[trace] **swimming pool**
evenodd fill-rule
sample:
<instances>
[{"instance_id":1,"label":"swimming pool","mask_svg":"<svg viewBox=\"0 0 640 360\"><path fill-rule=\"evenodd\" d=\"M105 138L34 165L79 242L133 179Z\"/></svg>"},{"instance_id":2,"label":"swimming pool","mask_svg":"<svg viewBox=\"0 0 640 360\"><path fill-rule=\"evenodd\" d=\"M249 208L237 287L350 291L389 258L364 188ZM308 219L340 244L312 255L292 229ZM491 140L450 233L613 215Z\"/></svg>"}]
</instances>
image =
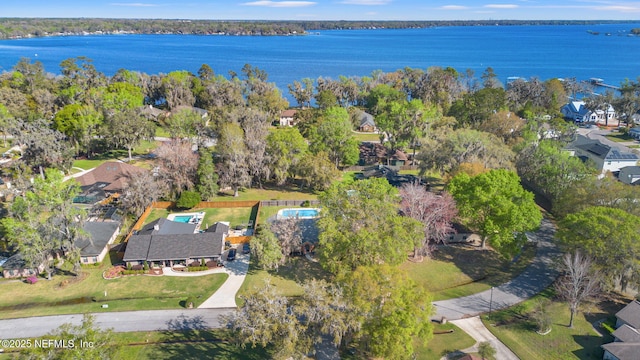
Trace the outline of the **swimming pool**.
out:
<instances>
[{"instance_id":1,"label":"swimming pool","mask_svg":"<svg viewBox=\"0 0 640 360\"><path fill-rule=\"evenodd\" d=\"M187 216L179 215L178 215L173 218L173 221L183 223L189 223L193 217L194 216L189 215Z\"/></svg>"},{"instance_id":2,"label":"swimming pool","mask_svg":"<svg viewBox=\"0 0 640 360\"><path fill-rule=\"evenodd\" d=\"M315 218L319 216L319 209L315 208L294 208L290 209L283 209L278 211L277 216L278 219L294 218L301 219L306 219Z\"/></svg>"},{"instance_id":3,"label":"swimming pool","mask_svg":"<svg viewBox=\"0 0 640 360\"><path fill-rule=\"evenodd\" d=\"M175 213L167 215L167 219L176 222L191 224L199 224L204 217L205 213L203 212L196 213Z\"/></svg>"}]
</instances>

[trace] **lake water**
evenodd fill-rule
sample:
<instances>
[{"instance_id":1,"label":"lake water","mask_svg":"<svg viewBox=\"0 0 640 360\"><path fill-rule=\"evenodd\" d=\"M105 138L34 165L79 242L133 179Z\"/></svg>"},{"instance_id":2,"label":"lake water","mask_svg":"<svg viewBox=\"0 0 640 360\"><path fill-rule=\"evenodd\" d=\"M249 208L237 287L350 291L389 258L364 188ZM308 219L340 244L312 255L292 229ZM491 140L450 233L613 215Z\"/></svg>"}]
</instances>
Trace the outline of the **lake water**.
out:
<instances>
[{"instance_id":1,"label":"lake water","mask_svg":"<svg viewBox=\"0 0 640 360\"><path fill-rule=\"evenodd\" d=\"M230 69L239 73L246 62L267 71L270 81L274 82L287 94L287 84L306 77L315 78L320 76L334 78L340 75L368 75L375 70L392 71L405 67L426 69L431 66L452 67L461 72L472 68L478 77L490 65L503 83L508 77L516 76L528 78L534 76L544 80L556 77L574 77L578 79L601 78L608 84L618 85L625 79L636 79L640 74L640 37L628 36L630 29L640 27L640 24L605 24L601 25L443 27L422 29L380 30L347 30L314 32L310 35L273 37L162 35L111 35L38 38L0 41L0 71L11 69L22 56L41 61L48 72L59 73L59 64L64 59L80 56L91 58L99 71L111 75L121 68L150 73L167 73L174 70L187 70L195 73L203 63L209 64L215 72L226 76ZM593 36L588 31L600 32Z\"/></svg>"}]
</instances>

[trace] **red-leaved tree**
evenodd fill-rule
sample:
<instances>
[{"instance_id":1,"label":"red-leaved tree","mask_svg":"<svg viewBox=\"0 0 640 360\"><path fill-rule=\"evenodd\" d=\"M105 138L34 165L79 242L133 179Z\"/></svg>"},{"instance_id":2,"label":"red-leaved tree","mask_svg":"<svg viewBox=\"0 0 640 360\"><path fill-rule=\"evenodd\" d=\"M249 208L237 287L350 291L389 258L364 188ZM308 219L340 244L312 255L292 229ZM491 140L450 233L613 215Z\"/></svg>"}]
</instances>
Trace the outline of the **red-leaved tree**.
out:
<instances>
[{"instance_id":1,"label":"red-leaved tree","mask_svg":"<svg viewBox=\"0 0 640 360\"><path fill-rule=\"evenodd\" d=\"M444 242L449 233L453 232L451 221L456 217L458 212L455 201L451 195L446 192L439 194L427 191L425 187L417 183L410 183L402 186L399 192L402 199L401 204L401 209L405 216L410 217L419 221L424 225L425 237L414 244L414 259L419 259L423 256L430 256L432 245Z\"/></svg>"}]
</instances>

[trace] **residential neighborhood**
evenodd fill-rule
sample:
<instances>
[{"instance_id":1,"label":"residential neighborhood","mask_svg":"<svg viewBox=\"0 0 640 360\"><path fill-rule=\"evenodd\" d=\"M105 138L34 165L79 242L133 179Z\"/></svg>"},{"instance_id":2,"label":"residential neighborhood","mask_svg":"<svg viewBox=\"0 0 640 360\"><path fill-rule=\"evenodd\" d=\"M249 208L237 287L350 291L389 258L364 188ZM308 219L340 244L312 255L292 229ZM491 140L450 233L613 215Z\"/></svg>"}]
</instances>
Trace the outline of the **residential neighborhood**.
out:
<instances>
[{"instance_id":1,"label":"residential neighborhood","mask_svg":"<svg viewBox=\"0 0 640 360\"><path fill-rule=\"evenodd\" d=\"M634 118L622 98L574 100L566 80L528 81L519 77L502 87L489 67L471 88L448 69L404 69L365 79L321 79L289 87L289 98L268 81L266 71L248 64L232 79L214 75L205 63L197 74L182 70L156 76L124 70L115 77L99 73L85 57L67 60L64 75L49 78L39 63L24 59L10 72L0 74L0 130L8 137L2 152L11 154L1 167L0 338L38 339L68 334L94 334L105 350L102 355L84 353L76 358L162 358L167 351L187 358L442 359L478 358L517 359L640 359L639 315L640 207L640 153ZM1 358L40 357L42 353L3 342ZM38 88L57 101L41 103Z\"/></svg>"}]
</instances>

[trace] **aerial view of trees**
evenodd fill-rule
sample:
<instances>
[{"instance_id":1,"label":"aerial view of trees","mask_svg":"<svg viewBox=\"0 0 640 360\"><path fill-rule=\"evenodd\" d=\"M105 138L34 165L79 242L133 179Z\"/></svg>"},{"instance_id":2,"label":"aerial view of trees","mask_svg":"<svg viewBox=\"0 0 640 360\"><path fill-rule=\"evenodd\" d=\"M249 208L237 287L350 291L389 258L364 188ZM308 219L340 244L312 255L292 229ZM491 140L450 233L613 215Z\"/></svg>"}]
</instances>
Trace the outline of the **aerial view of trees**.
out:
<instances>
[{"instance_id":1,"label":"aerial view of trees","mask_svg":"<svg viewBox=\"0 0 640 360\"><path fill-rule=\"evenodd\" d=\"M559 109L581 86L572 80L519 79L504 86L490 67L478 77L471 71L461 72L449 67L372 72L369 76L302 79L287 86L297 111L292 126L280 125L279 116L290 104L264 70L248 64L224 77L204 63L196 74L181 70L151 75L122 69L110 77L97 71L89 58L79 57L62 61L59 76L49 76L40 63L22 58L11 71L0 74L0 123L7 162L1 175L12 182L1 227L9 251L19 252L30 267L43 264L48 277L53 276L57 256L75 265L74 272L79 273L79 253L73 244L80 237L84 213L71 204L81 189L72 181L62 181L78 163L117 159L145 168L127 179L116 204L132 222L155 200L177 201L185 209L201 201L253 191L292 191L317 196L321 210L313 263L327 278L298 284L305 290L298 296L283 296L271 282L247 294L239 311L228 319L235 340L244 346L268 347L273 356L285 358L308 355L322 338L363 358L406 359L433 336L431 296L397 266L409 261L431 263L456 227L480 235L484 255L493 250L509 261L517 257L527 240L526 233L537 229L543 217L530 189L545 200L557 221L557 238L565 256L561 276L554 289L558 299L568 302L572 323L581 305L600 289L632 289L640 285L637 190L607 174L600 177L583 161L564 150L575 137L576 127L562 118ZM292 266L303 239L297 219L280 219L257 224L251 243L252 267L272 274ZM634 80L624 83L619 96L609 95L585 101L594 111L612 105L624 110L625 119L640 109L640 87ZM213 25L236 31L286 32L315 22L293 23L278 30L275 24L192 23L189 31L208 33ZM364 110L374 117L377 133L358 133L358 115ZM400 184L390 177L369 177L369 170L388 171L417 180ZM374 161L361 155L361 142L378 142ZM131 31L165 31L169 22L149 22ZM400 152L411 153L402 167L390 167L392 156ZM112 26L117 23L86 21L93 26ZM260 199L282 199L269 193ZM45 20L32 26L48 26Z\"/></svg>"},{"instance_id":2,"label":"aerial view of trees","mask_svg":"<svg viewBox=\"0 0 640 360\"><path fill-rule=\"evenodd\" d=\"M481 236L483 249L488 244L504 256L509 257L516 256L526 241L525 232L537 229L542 219L542 215L534 200L534 195L522 187L519 178L515 172L504 170L493 170L471 177L464 173L459 174L451 180L447 188L456 201L460 215L464 224Z\"/></svg>"}]
</instances>

